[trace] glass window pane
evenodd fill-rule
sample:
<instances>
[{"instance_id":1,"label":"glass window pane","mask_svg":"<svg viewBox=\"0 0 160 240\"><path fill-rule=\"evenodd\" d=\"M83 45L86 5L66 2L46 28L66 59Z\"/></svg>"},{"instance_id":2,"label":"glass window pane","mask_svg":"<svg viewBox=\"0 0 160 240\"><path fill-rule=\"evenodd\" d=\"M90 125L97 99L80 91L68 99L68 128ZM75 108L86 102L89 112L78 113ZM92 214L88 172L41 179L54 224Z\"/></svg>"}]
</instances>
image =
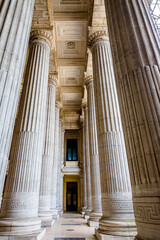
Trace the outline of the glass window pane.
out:
<instances>
[{"instance_id":1,"label":"glass window pane","mask_svg":"<svg viewBox=\"0 0 160 240\"><path fill-rule=\"evenodd\" d=\"M77 153L76 148L73 148L73 160L77 160Z\"/></svg>"},{"instance_id":2,"label":"glass window pane","mask_svg":"<svg viewBox=\"0 0 160 240\"><path fill-rule=\"evenodd\" d=\"M71 148L68 148L68 160L72 160L71 157Z\"/></svg>"}]
</instances>

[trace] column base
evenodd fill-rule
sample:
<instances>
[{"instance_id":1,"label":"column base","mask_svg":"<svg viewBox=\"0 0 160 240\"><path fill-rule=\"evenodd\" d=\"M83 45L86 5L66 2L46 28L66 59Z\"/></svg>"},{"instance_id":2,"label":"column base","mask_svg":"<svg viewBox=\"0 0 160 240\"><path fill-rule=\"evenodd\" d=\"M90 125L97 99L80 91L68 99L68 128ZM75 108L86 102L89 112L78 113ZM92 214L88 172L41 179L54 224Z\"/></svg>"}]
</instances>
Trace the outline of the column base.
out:
<instances>
[{"instance_id":1,"label":"column base","mask_svg":"<svg viewBox=\"0 0 160 240\"><path fill-rule=\"evenodd\" d=\"M89 215L88 215L85 213L84 217L83 215L84 219L88 219L87 220L89 219Z\"/></svg>"},{"instance_id":2,"label":"column base","mask_svg":"<svg viewBox=\"0 0 160 240\"><path fill-rule=\"evenodd\" d=\"M99 226L99 221L95 221L88 219L87 222L89 227L93 227L97 229Z\"/></svg>"},{"instance_id":3,"label":"column base","mask_svg":"<svg viewBox=\"0 0 160 240\"><path fill-rule=\"evenodd\" d=\"M121 236L117 236L102 234L101 231L100 233L98 229L95 229L95 234L97 239L100 240L133 240L136 238L134 237L129 237Z\"/></svg>"},{"instance_id":4,"label":"column base","mask_svg":"<svg viewBox=\"0 0 160 240\"><path fill-rule=\"evenodd\" d=\"M52 219L56 219L59 218L58 210L56 209L51 209L52 217Z\"/></svg>"},{"instance_id":5,"label":"column base","mask_svg":"<svg viewBox=\"0 0 160 240\"><path fill-rule=\"evenodd\" d=\"M87 220L89 221L87 221L89 226L92 227L98 228L99 226L99 221L102 216L102 213L91 212L90 214L90 218Z\"/></svg>"},{"instance_id":6,"label":"column base","mask_svg":"<svg viewBox=\"0 0 160 240\"><path fill-rule=\"evenodd\" d=\"M18 240L22 239L27 240L40 240L44 237L46 230L47 229L40 229L40 230L33 233L31 233L31 232L26 235L25 233L25 235L21 234L16 234L9 232L0 232L0 240Z\"/></svg>"},{"instance_id":7,"label":"column base","mask_svg":"<svg viewBox=\"0 0 160 240\"><path fill-rule=\"evenodd\" d=\"M85 215L85 211L81 211L82 216L84 216Z\"/></svg>"},{"instance_id":8,"label":"column base","mask_svg":"<svg viewBox=\"0 0 160 240\"><path fill-rule=\"evenodd\" d=\"M83 215L84 219L89 219L91 212L91 210L87 209L85 211L84 217Z\"/></svg>"},{"instance_id":9,"label":"column base","mask_svg":"<svg viewBox=\"0 0 160 240\"><path fill-rule=\"evenodd\" d=\"M41 230L41 220L38 218L19 219L3 218L1 218L0 221L0 235L3 231L3 233L8 232L6 233L10 232L16 235L17 234L28 234L32 232L35 232Z\"/></svg>"},{"instance_id":10,"label":"column base","mask_svg":"<svg viewBox=\"0 0 160 240\"><path fill-rule=\"evenodd\" d=\"M135 239L135 237L137 233L137 231L135 223L133 220L128 221L126 220L122 221L112 220L103 219L102 217L99 222L99 229L96 230L96 235L98 239L104 240L117 239L121 240L125 239L126 240ZM99 239L98 237L99 235Z\"/></svg>"},{"instance_id":11,"label":"column base","mask_svg":"<svg viewBox=\"0 0 160 240\"><path fill-rule=\"evenodd\" d=\"M39 213L38 214L38 215L41 220L41 225L42 229L44 227L49 227L53 226L53 225L55 221L55 219L52 219L52 213L50 212L42 212L44 213L41 212Z\"/></svg>"}]
</instances>

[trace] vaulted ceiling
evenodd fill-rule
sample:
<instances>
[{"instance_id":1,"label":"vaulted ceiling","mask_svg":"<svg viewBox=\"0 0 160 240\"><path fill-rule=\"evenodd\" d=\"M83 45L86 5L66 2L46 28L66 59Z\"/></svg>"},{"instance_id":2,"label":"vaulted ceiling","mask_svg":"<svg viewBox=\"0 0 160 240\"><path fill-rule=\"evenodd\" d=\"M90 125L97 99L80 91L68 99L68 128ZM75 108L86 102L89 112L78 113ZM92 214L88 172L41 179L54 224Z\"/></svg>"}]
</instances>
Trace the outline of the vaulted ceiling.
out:
<instances>
[{"instance_id":1,"label":"vaulted ceiling","mask_svg":"<svg viewBox=\"0 0 160 240\"><path fill-rule=\"evenodd\" d=\"M84 76L87 74L92 74L92 60L90 51L87 48L87 37L95 31L106 29L106 21L104 4L103 0L94 0L36 0L35 3L34 13L32 25L32 29L44 29L51 32L53 34L54 42L54 50L51 54L50 59L50 72L57 74L58 82L57 92L56 96L57 100L61 102L62 106L61 112L61 116L63 119L63 124L66 129L79 129L79 119L81 112L81 107L82 99L84 96Z\"/></svg>"}]
</instances>

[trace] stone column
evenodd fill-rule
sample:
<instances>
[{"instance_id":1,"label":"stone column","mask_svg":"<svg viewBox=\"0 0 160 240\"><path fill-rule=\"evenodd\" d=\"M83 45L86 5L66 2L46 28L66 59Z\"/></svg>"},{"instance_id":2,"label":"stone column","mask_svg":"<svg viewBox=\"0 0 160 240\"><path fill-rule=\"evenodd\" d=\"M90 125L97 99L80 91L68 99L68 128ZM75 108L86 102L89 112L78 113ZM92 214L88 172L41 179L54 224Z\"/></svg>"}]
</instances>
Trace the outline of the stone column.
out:
<instances>
[{"instance_id":1,"label":"stone column","mask_svg":"<svg viewBox=\"0 0 160 240\"><path fill-rule=\"evenodd\" d=\"M94 94L93 77L89 76L85 78L85 84L87 89L87 93L88 113L88 117L89 135L89 139L90 159L91 181L92 204L92 211L88 222L89 226L93 226L98 227L99 225L99 220L102 215L101 196L101 187L100 178L99 157L98 149L97 132L96 120L95 105Z\"/></svg>"},{"instance_id":2,"label":"stone column","mask_svg":"<svg viewBox=\"0 0 160 240\"><path fill-rule=\"evenodd\" d=\"M30 0L18 1L15 0L11 1L4 1L1 3L0 26L1 31L0 50L0 167L0 206L1 204L1 200L5 178L8 160L11 144L13 131L14 127L20 92L26 57L31 26L34 6L34 0Z\"/></svg>"},{"instance_id":3,"label":"stone column","mask_svg":"<svg viewBox=\"0 0 160 240\"><path fill-rule=\"evenodd\" d=\"M61 213L63 213L63 179L64 175L61 171L61 180L60 195L60 199ZM62 152L61 165L61 169L63 169L64 165L64 140L65 130L66 129L62 128Z\"/></svg>"},{"instance_id":4,"label":"stone column","mask_svg":"<svg viewBox=\"0 0 160 240\"><path fill-rule=\"evenodd\" d=\"M81 115L79 119L80 125L79 133L80 135L80 145L79 149L80 153L79 166L80 170L81 168L80 179L80 185L81 199L80 203L82 204L80 204L81 208L81 212L83 215L82 210L83 206L84 208L84 195L83 184L84 180L83 177L83 118Z\"/></svg>"},{"instance_id":5,"label":"stone column","mask_svg":"<svg viewBox=\"0 0 160 240\"><path fill-rule=\"evenodd\" d=\"M57 209L59 214L61 213L60 195L61 187L61 167L62 151L62 132L63 124L63 120L60 119L59 124L59 147L58 152L59 150L58 159L58 164L57 179L57 189L56 204Z\"/></svg>"},{"instance_id":6,"label":"stone column","mask_svg":"<svg viewBox=\"0 0 160 240\"><path fill-rule=\"evenodd\" d=\"M90 36L89 43L92 52L93 70L95 101L97 123L98 145L100 169L101 183L102 205L102 209L103 215L99 223L99 229L96 233L98 238L101 233L106 234L105 239L110 239L110 235L111 235L125 239L125 237L134 237L136 233L134 219L130 181L125 147L118 102L112 63L112 60L109 42L105 32L99 31Z\"/></svg>"},{"instance_id":7,"label":"stone column","mask_svg":"<svg viewBox=\"0 0 160 240\"><path fill-rule=\"evenodd\" d=\"M92 210L92 204L91 187L91 182L90 165L90 157L89 142L89 138L88 121L88 111L87 102L84 100L82 103L82 108L84 108L84 123L85 139L85 160L86 180L86 184L87 200L87 209L85 211L85 218L88 219L89 217L89 215Z\"/></svg>"},{"instance_id":8,"label":"stone column","mask_svg":"<svg viewBox=\"0 0 160 240\"><path fill-rule=\"evenodd\" d=\"M105 0L106 6L106 10L112 53L116 76L116 83L120 105L123 126L130 173L132 186L135 217L138 233L137 239L157 239L160 234L160 203L160 193L159 189L160 173L160 143L159 139L160 129L159 121L160 115L160 108L159 99L160 93L159 89L160 79L160 44L147 7L145 1L132 0L130 1L124 0L123 2L118 0L114 1L110 0Z\"/></svg>"},{"instance_id":9,"label":"stone column","mask_svg":"<svg viewBox=\"0 0 160 240\"><path fill-rule=\"evenodd\" d=\"M40 230L41 226L41 221L37 217L38 213L39 193L41 169L43 145L45 123L47 92L48 78L49 60L50 50L53 39L46 31L34 31L31 33L30 50L23 88L19 111L15 127L12 147L10 155L10 163L6 186L4 197L2 203L0 226L0 235L8 235L25 234Z\"/></svg>"},{"instance_id":10,"label":"stone column","mask_svg":"<svg viewBox=\"0 0 160 240\"><path fill-rule=\"evenodd\" d=\"M84 118L85 117L81 116L81 119L80 119L82 127L82 142L83 154L82 159L83 157L82 161L83 171L82 175L83 173L82 179L83 177L83 200L82 215L86 214L85 213L86 208L87 210L87 196L86 181L86 170L85 155L85 129L84 122ZM84 109L81 110L84 111Z\"/></svg>"},{"instance_id":11,"label":"stone column","mask_svg":"<svg viewBox=\"0 0 160 240\"><path fill-rule=\"evenodd\" d=\"M54 150L54 154L53 163L52 172L51 189L51 208L53 216L53 218L57 218L58 216L58 211L56 207L56 203L57 185L57 177L58 165L58 161L59 141L59 112L61 107L59 103L56 103L55 112L55 133Z\"/></svg>"},{"instance_id":12,"label":"stone column","mask_svg":"<svg viewBox=\"0 0 160 240\"><path fill-rule=\"evenodd\" d=\"M42 220L42 226L51 226L53 222L52 219L52 214L50 209L51 199L51 184L52 170L54 151L54 137L55 117L55 106L56 86L57 80L55 76L53 74L49 74L48 89L47 106L46 111L47 113L46 122L45 137L43 155L42 159L41 180L40 184L39 205L39 216Z\"/></svg>"}]
</instances>

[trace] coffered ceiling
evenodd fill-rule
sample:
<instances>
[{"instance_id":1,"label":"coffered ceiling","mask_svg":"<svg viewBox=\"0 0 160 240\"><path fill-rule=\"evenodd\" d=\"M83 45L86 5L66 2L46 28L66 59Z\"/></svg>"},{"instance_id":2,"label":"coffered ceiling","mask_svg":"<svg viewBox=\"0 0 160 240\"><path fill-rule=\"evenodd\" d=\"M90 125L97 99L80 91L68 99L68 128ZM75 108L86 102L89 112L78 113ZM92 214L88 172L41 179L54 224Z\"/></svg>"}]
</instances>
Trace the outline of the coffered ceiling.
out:
<instances>
[{"instance_id":1,"label":"coffered ceiling","mask_svg":"<svg viewBox=\"0 0 160 240\"><path fill-rule=\"evenodd\" d=\"M83 83L86 72L92 75L92 59L90 51L87 48L87 37L95 30L101 27L106 27L106 21L104 9L104 4L103 0L95 0L93 5L93 0L35 0L35 7L32 25L32 29L43 29L49 31L53 34L54 41L54 50L51 54L50 59L50 72L57 74L58 79L58 83L56 96L57 100L62 103L61 116L63 119L63 124L66 129L79 129L79 119L81 112L81 108L82 98L86 96L86 90L84 91Z\"/></svg>"}]
</instances>

